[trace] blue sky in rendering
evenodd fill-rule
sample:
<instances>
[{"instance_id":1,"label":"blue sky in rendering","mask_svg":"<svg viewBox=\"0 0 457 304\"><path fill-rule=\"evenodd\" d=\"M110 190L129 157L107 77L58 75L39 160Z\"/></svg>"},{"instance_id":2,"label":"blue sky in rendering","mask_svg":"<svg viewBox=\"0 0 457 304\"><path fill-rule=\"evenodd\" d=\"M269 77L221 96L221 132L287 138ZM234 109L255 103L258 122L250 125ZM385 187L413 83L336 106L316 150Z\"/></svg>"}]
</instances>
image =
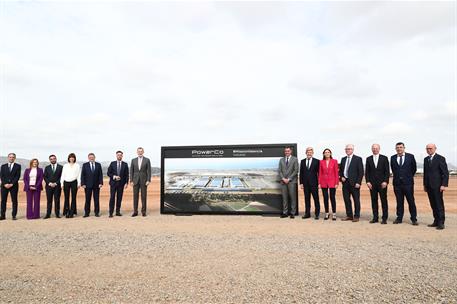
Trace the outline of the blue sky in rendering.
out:
<instances>
[{"instance_id":1,"label":"blue sky in rendering","mask_svg":"<svg viewBox=\"0 0 457 304\"><path fill-rule=\"evenodd\" d=\"M456 124L456 2L157 2L97 1L73 2L0 1L0 156L14 150L19 157L45 159L52 152L64 160L69 152L75 152L82 161L89 152L95 152L99 160L112 160L117 149L124 150L126 159L135 156L136 147L143 146L155 166L160 165L160 147L176 145L210 145L297 142L301 159L306 146L314 146L318 157L324 148L330 147L338 159L343 156L345 143L355 143L355 154L369 156L371 143L381 143L381 153L392 155L396 141L404 141L408 152L414 153L419 161L425 156L425 145L433 141L452 164L457 165Z\"/></svg>"},{"instance_id":2,"label":"blue sky in rendering","mask_svg":"<svg viewBox=\"0 0 457 304\"><path fill-rule=\"evenodd\" d=\"M180 170L192 170L196 169L203 170L213 170L218 169L222 170L243 169L277 169L280 157L262 158L254 158L244 157L242 158L175 158L165 159L165 169L168 173L171 170L175 171Z\"/></svg>"}]
</instances>

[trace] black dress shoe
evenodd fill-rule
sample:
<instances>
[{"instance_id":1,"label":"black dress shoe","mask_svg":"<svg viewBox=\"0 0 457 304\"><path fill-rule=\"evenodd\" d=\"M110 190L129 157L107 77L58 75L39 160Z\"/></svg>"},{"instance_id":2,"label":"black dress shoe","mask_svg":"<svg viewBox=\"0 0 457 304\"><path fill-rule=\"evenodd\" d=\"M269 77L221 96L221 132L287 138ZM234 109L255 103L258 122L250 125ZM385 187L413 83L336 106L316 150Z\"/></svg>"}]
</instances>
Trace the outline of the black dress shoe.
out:
<instances>
[{"instance_id":1,"label":"black dress shoe","mask_svg":"<svg viewBox=\"0 0 457 304\"><path fill-rule=\"evenodd\" d=\"M46 215L43 219L49 219L50 217L50 215Z\"/></svg>"},{"instance_id":2,"label":"black dress shoe","mask_svg":"<svg viewBox=\"0 0 457 304\"><path fill-rule=\"evenodd\" d=\"M85 218L89 217L89 214L86 214L82 217Z\"/></svg>"},{"instance_id":3,"label":"black dress shoe","mask_svg":"<svg viewBox=\"0 0 457 304\"><path fill-rule=\"evenodd\" d=\"M16 220L18 219L14 216L13 218L12 216L12 220Z\"/></svg>"},{"instance_id":4,"label":"black dress shoe","mask_svg":"<svg viewBox=\"0 0 457 304\"><path fill-rule=\"evenodd\" d=\"M387 220L384 220L384 218L381 222L381 224L387 224Z\"/></svg>"},{"instance_id":5,"label":"black dress shoe","mask_svg":"<svg viewBox=\"0 0 457 304\"><path fill-rule=\"evenodd\" d=\"M402 222L402 220L401 219L397 219L395 220L394 220L393 224L401 224Z\"/></svg>"},{"instance_id":6,"label":"black dress shoe","mask_svg":"<svg viewBox=\"0 0 457 304\"><path fill-rule=\"evenodd\" d=\"M116 213L116 216L122 216L122 214L120 213Z\"/></svg>"},{"instance_id":7,"label":"black dress shoe","mask_svg":"<svg viewBox=\"0 0 457 304\"><path fill-rule=\"evenodd\" d=\"M286 218L289 217L285 214L281 214L280 218Z\"/></svg>"},{"instance_id":8,"label":"black dress shoe","mask_svg":"<svg viewBox=\"0 0 457 304\"><path fill-rule=\"evenodd\" d=\"M317 215L313 218L316 220L319 220L319 215Z\"/></svg>"},{"instance_id":9,"label":"black dress shoe","mask_svg":"<svg viewBox=\"0 0 457 304\"><path fill-rule=\"evenodd\" d=\"M412 225L414 226L418 226L419 225L417 221L416 219L416 221L412 221Z\"/></svg>"},{"instance_id":10,"label":"black dress shoe","mask_svg":"<svg viewBox=\"0 0 457 304\"><path fill-rule=\"evenodd\" d=\"M56 215L56 218L61 218L61 216L60 215Z\"/></svg>"},{"instance_id":11,"label":"black dress shoe","mask_svg":"<svg viewBox=\"0 0 457 304\"><path fill-rule=\"evenodd\" d=\"M439 224L441 225L437 225L436 229L439 230L443 230L445 228L444 224Z\"/></svg>"},{"instance_id":12,"label":"black dress shoe","mask_svg":"<svg viewBox=\"0 0 457 304\"><path fill-rule=\"evenodd\" d=\"M434 223L427 225L427 227L435 227L439 226L435 223Z\"/></svg>"},{"instance_id":13,"label":"black dress shoe","mask_svg":"<svg viewBox=\"0 0 457 304\"><path fill-rule=\"evenodd\" d=\"M377 219L373 219L369 221L370 224L377 223L378 223L378 220Z\"/></svg>"},{"instance_id":14,"label":"black dress shoe","mask_svg":"<svg viewBox=\"0 0 457 304\"><path fill-rule=\"evenodd\" d=\"M109 218L113 218L113 214L109 214Z\"/></svg>"},{"instance_id":15,"label":"black dress shoe","mask_svg":"<svg viewBox=\"0 0 457 304\"><path fill-rule=\"evenodd\" d=\"M290 215L290 218L293 219L296 217L294 215Z\"/></svg>"},{"instance_id":16,"label":"black dress shoe","mask_svg":"<svg viewBox=\"0 0 457 304\"><path fill-rule=\"evenodd\" d=\"M134 213L130 216L134 217L138 216L138 213Z\"/></svg>"},{"instance_id":17,"label":"black dress shoe","mask_svg":"<svg viewBox=\"0 0 457 304\"><path fill-rule=\"evenodd\" d=\"M100 217L100 214L96 213L98 214L95 214L95 217Z\"/></svg>"},{"instance_id":18,"label":"black dress shoe","mask_svg":"<svg viewBox=\"0 0 457 304\"><path fill-rule=\"evenodd\" d=\"M2 216L1 215L0 220L5 220L5 218L6 217Z\"/></svg>"},{"instance_id":19,"label":"black dress shoe","mask_svg":"<svg viewBox=\"0 0 457 304\"><path fill-rule=\"evenodd\" d=\"M145 217L148 215L146 213L142 213L142 216Z\"/></svg>"},{"instance_id":20,"label":"black dress shoe","mask_svg":"<svg viewBox=\"0 0 457 304\"><path fill-rule=\"evenodd\" d=\"M65 215L66 218L70 218L70 215L68 214Z\"/></svg>"},{"instance_id":21,"label":"black dress shoe","mask_svg":"<svg viewBox=\"0 0 457 304\"><path fill-rule=\"evenodd\" d=\"M303 216L302 215L302 219L306 219L312 217L308 214L307 214Z\"/></svg>"},{"instance_id":22,"label":"black dress shoe","mask_svg":"<svg viewBox=\"0 0 457 304\"><path fill-rule=\"evenodd\" d=\"M68 215L68 218L74 218L74 215Z\"/></svg>"}]
</instances>

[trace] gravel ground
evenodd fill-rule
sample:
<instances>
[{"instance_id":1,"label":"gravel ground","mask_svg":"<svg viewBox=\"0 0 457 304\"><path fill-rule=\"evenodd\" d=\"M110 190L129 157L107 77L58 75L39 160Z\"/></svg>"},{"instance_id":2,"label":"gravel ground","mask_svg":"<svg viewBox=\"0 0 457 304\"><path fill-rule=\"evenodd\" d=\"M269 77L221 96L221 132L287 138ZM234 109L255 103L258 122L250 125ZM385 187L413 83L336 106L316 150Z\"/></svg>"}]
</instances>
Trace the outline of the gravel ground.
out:
<instances>
[{"instance_id":1,"label":"gravel ground","mask_svg":"<svg viewBox=\"0 0 457 304\"><path fill-rule=\"evenodd\" d=\"M447 215L446 230L440 231L425 226L432 221L430 217L419 215L420 226L414 227L407 221L400 225L368 224L368 217L357 223L322 221L253 216L202 216L180 217L154 214L145 218L133 218L126 216L110 219L106 217L65 219L4 221L0 223L0 303L133 303L156 302L179 303L341 303L346 302L363 303L457 303L457 214Z\"/></svg>"}]
</instances>

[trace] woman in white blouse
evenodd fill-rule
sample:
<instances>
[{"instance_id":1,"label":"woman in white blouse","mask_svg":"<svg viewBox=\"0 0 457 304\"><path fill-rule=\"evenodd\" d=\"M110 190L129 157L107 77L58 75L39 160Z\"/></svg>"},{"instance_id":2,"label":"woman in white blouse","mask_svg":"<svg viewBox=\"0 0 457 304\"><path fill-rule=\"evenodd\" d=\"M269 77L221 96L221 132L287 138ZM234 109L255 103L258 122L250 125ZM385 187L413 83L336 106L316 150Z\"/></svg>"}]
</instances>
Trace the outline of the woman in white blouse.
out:
<instances>
[{"instance_id":1,"label":"woman in white blouse","mask_svg":"<svg viewBox=\"0 0 457 304\"><path fill-rule=\"evenodd\" d=\"M63 182L64 198L64 204L63 215L67 218L73 218L77 213L77 208L76 201L77 191L80 186L80 182L81 170L80 165L76 163L76 156L73 152L68 155L68 162L63 167L61 178L61 182ZM71 193L71 206L70 203L70 191Z\"/></svg>"},{"instance_id":2,"label":"woman in white blouse","mask_svg":"<svg viewBox=\"0 0 457 304\"><path fill-rule=\"evenodd\" d=\"M29 168L25 170L23 178L24 184L24 190L26 194L27 205L26 214L27 219L36 219L40 218L40 198L42 189L43 175L43 169L38 167L39 163L38 159L34 158L30 162Z\"/></svg>"}]
</instances>

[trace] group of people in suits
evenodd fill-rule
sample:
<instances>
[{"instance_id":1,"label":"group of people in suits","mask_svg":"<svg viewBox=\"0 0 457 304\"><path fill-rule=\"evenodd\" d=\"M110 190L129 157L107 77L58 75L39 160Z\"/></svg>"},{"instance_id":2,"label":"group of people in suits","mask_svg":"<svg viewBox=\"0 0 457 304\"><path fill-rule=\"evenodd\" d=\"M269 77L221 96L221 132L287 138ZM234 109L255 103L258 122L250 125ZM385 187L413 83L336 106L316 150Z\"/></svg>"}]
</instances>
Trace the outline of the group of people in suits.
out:
<instances>
[{"instance_id":1,"label":"group of people in suits","mask_svg":"<svg viewBox=\"0 0 457 304\"><path fill-rule=\"evenodd\" d=\"M95 217L100 217L100 190L103 186L103 174L101 164L95 160L95 153L88 153L88 161L81 166L77 162L75 153L70 153L64 166L57 163L57 158L54 154L49 156L49 164L43 169L39 167L39 161L35 158L30 161L29 166L24 172L23 179L27 205L26 214L27 219L35 219L40 218L40 199L44 180L47 202L47 210L44 218L47 219L51 217L53 202L55 216L60 219L60 201L62 189L64 193L63 217L72 218L77 215L77 191L81 186L85 192L84 217L89 217L91 212L92 198ZM110 163L107 173L110 187L109 217L122 216L121 211L123 192L129 185L129 180L133 188L133 212L132 217L138 216L138 209L140 193L142 205L141 212L142 216L147 216L147 188L151 180L151 164L149 159L144 156L144 149L140 146L137 150L137 157L132 160L130 166L123 160L123 151L116 151L116 160ZM21 165L16 162L16 153L9 153L7 163L2 165L0 169L1 197L1 205L0 220L5 220L8 195L12 202L12 219L17 220L19 180L21 175Z\"/></svg>"},{"instance_id":2,"label":"group of people in suits","mask_svg":"<svg viewBox=\"0 0 457 304\"><path fill-rule=\"evenodd\" d=\"M345 150L346 155L341 160L340 165L332 156L332 150L325 148L322 160L313 157L314 151L312 147L306 148L306 156L299 165L297 157L293 156L291 147L285 147L284 156L280 159L278 167L283 200L283 207L281 218L294 218L297 213L297 182L304 192L305 208L303 219L311 218L311 196L314 202L314 219L318 220L320 216L320 209L319 188L321 189L324 201L325 215L323 220L330 220L329 199L332 207L331 219L336 221L336 190L341 182L346 215L342 220L356 222L360 221L360 193L363 177L370 192L372 211L371 223L379 223L379 198L381 202L381 224L387 224L388 214L388 202L387 193L391 171L393 176L393 184L396 201L396 218L392 224L401 224L404 216L404 202L407 201L412 225L418 226L416 205L414 195L414 177L417 171L417 166L414 154L406 153L404 143L398 142L395 147L396 153L390 157L390 162L387 156L380 154L380 144L372 144L372 155L366 158L365 168L361 157L354 154L354 145L350 144L346 145ZM433 213L434 221L427 226L434 227L440 230L444 229L445 213L443 193L448 186L449 172L445 158L436 153L436 144L428 144L425 149L428 155L424 160L423 186L428 196Z\"/></svg>"}]
</instances>

